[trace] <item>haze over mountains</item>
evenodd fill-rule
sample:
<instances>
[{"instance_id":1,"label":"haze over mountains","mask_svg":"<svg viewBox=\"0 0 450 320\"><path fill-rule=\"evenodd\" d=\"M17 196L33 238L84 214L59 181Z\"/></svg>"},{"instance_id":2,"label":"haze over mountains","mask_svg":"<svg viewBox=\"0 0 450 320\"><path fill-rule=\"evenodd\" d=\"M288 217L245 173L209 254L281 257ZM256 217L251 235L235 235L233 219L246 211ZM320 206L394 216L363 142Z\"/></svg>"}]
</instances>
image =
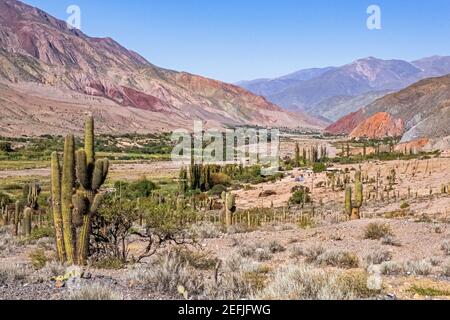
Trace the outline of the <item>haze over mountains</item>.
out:
<instances>
[{"instance_id":1,"label":"haze over mountains","mask_svg":"<svg viewBox=\"0 0 450 320\"><path fill-rule=\"evenodd\" d=\"M236 86L182 72L163 69L152 64L138 54L125 48L110 38L92 38L75 29L69 29L65 23L38 9L14 0L0 0L0 135L61 133L80 128L86 112L92 112L98 120L99 132L133 132L166 131L179 128L193 129L193 120L203 120L205 127L220 127L239 125L256 125L273 127L310 128L316 129L325 127L325 123L310 116L288 112L260 97Z\"/></svg>"},{"instance_id":2,"label":"haze over mountains","mask_svg":"<svg viewBox=\"0 0 450 320\"><path fill-rule=\"evenodd\" d=\"M335 121L342 117L367 105L391 92L403 89L416 82L426 78L442 76L450 73L450 57L435 56L411 62L400 60L383 60L372 57L361 59L340 67L329 67L321 69L310 69L297 72L291 75L275 79L268 79L240 82L239 85L255 93L265 96L268 100L289 110L299 110L304 111L314 116L321 116L331 121Z\"/></svg>"}]
</instances>

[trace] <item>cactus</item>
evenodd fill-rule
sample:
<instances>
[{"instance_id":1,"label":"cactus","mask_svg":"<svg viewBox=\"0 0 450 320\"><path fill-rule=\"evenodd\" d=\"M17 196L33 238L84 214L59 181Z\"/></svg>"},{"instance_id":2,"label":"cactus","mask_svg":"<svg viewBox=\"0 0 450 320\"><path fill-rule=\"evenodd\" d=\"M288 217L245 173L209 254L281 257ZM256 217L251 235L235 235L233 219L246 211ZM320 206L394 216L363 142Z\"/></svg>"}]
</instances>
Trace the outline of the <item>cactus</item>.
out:
<instances>
[{"instance_id":1,"label":"cactus","mask_svg":"<svg viewBox=\"0 0 450 320\"><path fill-rule=\"evenodd\" d=\"M300 161L300 148L299 143L296 143L295 148L295 167L299 168L301 164Z\"/></svg>"},{"instance_id":2,"label":"cactus","mask_svg":"<svg viewBox=\"0 0 450 320\"><path fill-rule=\"evenodd\" d=\"M103 198L103 194L99 193L99 189L104 183L107 177L109 170L109 161L106 159L96 160L94 149L94 124L92 116L87 118L85 126L85 149L76 152L76 174L80 187L72 197L72 202L74 209L73 223L77 231L78 237L76 245L77 251L77 262L82 265L86 263L88 253L89 237L91 228L92 218L97 212Z\"/></svg>"},{"instance_id":3,"label":"cactus","mask_svg":"<svg viewBox=\"0 0 450 320\"><path fill-rule=\"evenodd\" d=\"M88 254L89 237L91 230L92 217L96 214L104 195L98 192L105 181L109 170L109 160L95 160L94 143L94 119L90 117L86 120L85 129L85 149L75 152L74 135L68 135L65 140L62 174L57 153L52 154L52 204L57 242L57 250L60 261L74 264L85 265ZM75 185L80 186L75 191Z\"/></svg>"},{"instance_id":4,"label":"cactus","mask_svg":"<svg viewBox=\"0 0 450 320\"><path fill-rule=\"evenodd\" d=\"M352 189L349 185L346 189L345 194L345 212L349 215L352 220L360 219L360 208L362 207L364 200L363 189L363 185L361 179L361 171L357 171L355 175L355 198L353 202L352 195Z\"/></svg>"},{"instance_id":5,"label":"cactus","mask_svg":"<svg viewBox=\"0 0 450 320\"><path fill-rule=\"evenodd\" d=\"M345 194L345 210L348 216L351 216L352 212L353 205L352 204L352 189L349 185L346 189Z\"/></svg>"},{"instance_id":6,"label":"cactus","mask_svg":"<svg viewBox=\"0 0 450 320\"><path fill-rule=\"evenodd\" d=\"M57 257L61 262L65 261L65 254L63 226L63 220L61 206L61 170L58 153L54 152L51 156L51 168L52 172L51 191L51 200L53 219L54 226L55 232Z\"/></svg>"},{"instance_id":7,"label":"cactus","mask_svg":"<svg viewBox=\"0 0 450 320\"><path fill-rule=\"evenodd\" d=\"M63 166L61 182L61 208L63 224L63 234L66 259L69 264L76 264L76 247L74 230L72 222L73 207L72 206L72 197L75 184L75 144L73 135L68 135L65 140ZM52 177L52 181L57 178L56 177Z\"/></svg>"},{"instance_id":8,"label":"cactus","mask_svg":"<svg viewBox=\"0 0 450 320\"><path fill-rule=\"evenodd\" d=\"M224 203L225 218L226 226L228 227L232 225L232 216L233 214L236 210L235 199L235 195L224 191L222 194L222 199Z\"/></svg>"},{"instance_id":9,"label":"cactus","mask_svg":"<svg viewBox=\"0 0 450 320\"><path fill-rule=\"evenodd\" d=\"M188 179L187 175L187 171L184 167L184 166L180 169L179 178L179 193L180 195L184 195L188 190L188 182L187 184Z\"/></svg>"},{"instance_id":10,"label":"cactus","mask_svg":"<svg viewBox=\"0 0 450 320\"><path fill-rule=\"evenodd\" d=\"M23 235L27 237L30 236L32 228L32 209L28 207L24 209L23 226Z\"/></svg>"},{"instance_id":11,"label":"cactus","mask_svg":"<svg viewBox=\"0 0 450 320\"><path fill-rule=\"evenodd\" d=\"M16 201L15 204L14 219L14 223L13 234L14 236L18 236L18 231L20 219L20 201Z\"/></svg>"}]
</instances>

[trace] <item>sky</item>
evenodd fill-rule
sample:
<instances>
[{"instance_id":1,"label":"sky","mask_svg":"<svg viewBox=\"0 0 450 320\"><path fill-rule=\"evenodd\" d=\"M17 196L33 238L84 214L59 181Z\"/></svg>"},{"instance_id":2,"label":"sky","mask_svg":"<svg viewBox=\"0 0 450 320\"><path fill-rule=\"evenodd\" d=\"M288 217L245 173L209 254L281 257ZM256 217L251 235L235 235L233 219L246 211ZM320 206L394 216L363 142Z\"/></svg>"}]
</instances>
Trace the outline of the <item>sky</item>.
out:
<instances>
[{"instance_id":1,"label":"sky","mask_svg":"<svg viewBox=\"0 0 450 320\"><path fill-rule=\"evenodd\" d=\"M81 11L81 30L89 36L113 38L127 48L139 53L152 63L158 66L179 71L184 71L228 82L281 76L305 68L343 65L357 59L372 56L384 59L398 59L411 60L434 55L450 55L450 0L408 1L400 0L188 0L25 0L24 2L37 7L65 21L69 16L66 11L69 5L78 5ZM381 10L381 29L369 30L367 26L369 5L378 5Z\"/></svg>"}]
</instances>

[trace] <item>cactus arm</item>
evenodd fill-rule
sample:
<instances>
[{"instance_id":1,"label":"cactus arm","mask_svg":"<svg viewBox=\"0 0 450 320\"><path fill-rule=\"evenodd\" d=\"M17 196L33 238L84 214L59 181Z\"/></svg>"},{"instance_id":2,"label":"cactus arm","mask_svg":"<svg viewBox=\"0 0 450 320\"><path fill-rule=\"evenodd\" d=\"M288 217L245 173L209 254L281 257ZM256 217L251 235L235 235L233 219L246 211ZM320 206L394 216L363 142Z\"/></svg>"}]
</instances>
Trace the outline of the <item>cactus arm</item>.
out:
<instances>
[{"instance_id":1,"label":"cactus arm","mask_svg":"<svg viewBox=\"0 0 450 320\"><path fill-rule=\"evenodd\" d=\"M64 240L67 262L70 264L76 264L75 245L76 247L74 231L72 221L72 198L74 186L75 162L75 152L74 139L73 135L67 135L65 142L64 153L63 168L61 188L61 201L63 224Z\"/></svg>"}]
</instances>

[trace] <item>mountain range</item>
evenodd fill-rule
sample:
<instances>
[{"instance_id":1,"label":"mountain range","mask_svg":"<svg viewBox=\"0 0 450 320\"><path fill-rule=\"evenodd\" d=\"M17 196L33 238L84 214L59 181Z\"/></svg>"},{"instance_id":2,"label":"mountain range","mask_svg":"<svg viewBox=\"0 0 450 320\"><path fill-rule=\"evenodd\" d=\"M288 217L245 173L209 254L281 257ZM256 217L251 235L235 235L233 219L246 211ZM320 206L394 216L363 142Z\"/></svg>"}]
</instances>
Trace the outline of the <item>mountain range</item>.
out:
<instances>
[{"instance_id":1,"label":"mountain range","mask_svg":"<svg viewBox=\"0 0 450 320\"><path fill-rule=\"evenodd\" d=\"M305 114L289 112L259 96L237 86L183 72L178 72L157 67L136 53L123 47L112 39L90 37L76 29L69 28L66 23L53 17L41 10L15 0L0 0L0 135L32 135L53 133L60 134L81 127L85 113L92 113L97 120L99 131L111 133L169 131L178 128L192 129L194 120L202 120L205 128L249 125L253 126L302 128L317 130L325 127L326 122Z\"/></svg>"},{"instance_id":2,"label":"mountain range","mask_svg":"<svg viewBox=\"0 0 450 320\"><path fill-rule=\"evenodd\" d=\"M446 76L424 79L398 92L387 95L357 111L342 118L326 129L329 133L338 134L345 134L355 138L377 136L374 127L383 136L397 136L402 138L400 144L410 144L414 142L418 142L430 150L450 148L450 74Z\"/></svg>"},{"instance_id":3,"label":"mountain range","mask_svg":"<svg viewBox=\"0 0 450 320\"><path fill-rule=\"evenodd\" d=\"M340 67L328 67L320 69L310 69L299 71L290 75L274 79L263 79L251 81L239 82L240 86L265 97L270 101L292 111L299 110L314 116L323 117L331 121L335 121L342 117L359 109L388 94L405 88L423 79L450 74L450 57L434 56L410 62L401 60L384 60L371 57L361 59Z\"/></svg>"}]
</instances>

